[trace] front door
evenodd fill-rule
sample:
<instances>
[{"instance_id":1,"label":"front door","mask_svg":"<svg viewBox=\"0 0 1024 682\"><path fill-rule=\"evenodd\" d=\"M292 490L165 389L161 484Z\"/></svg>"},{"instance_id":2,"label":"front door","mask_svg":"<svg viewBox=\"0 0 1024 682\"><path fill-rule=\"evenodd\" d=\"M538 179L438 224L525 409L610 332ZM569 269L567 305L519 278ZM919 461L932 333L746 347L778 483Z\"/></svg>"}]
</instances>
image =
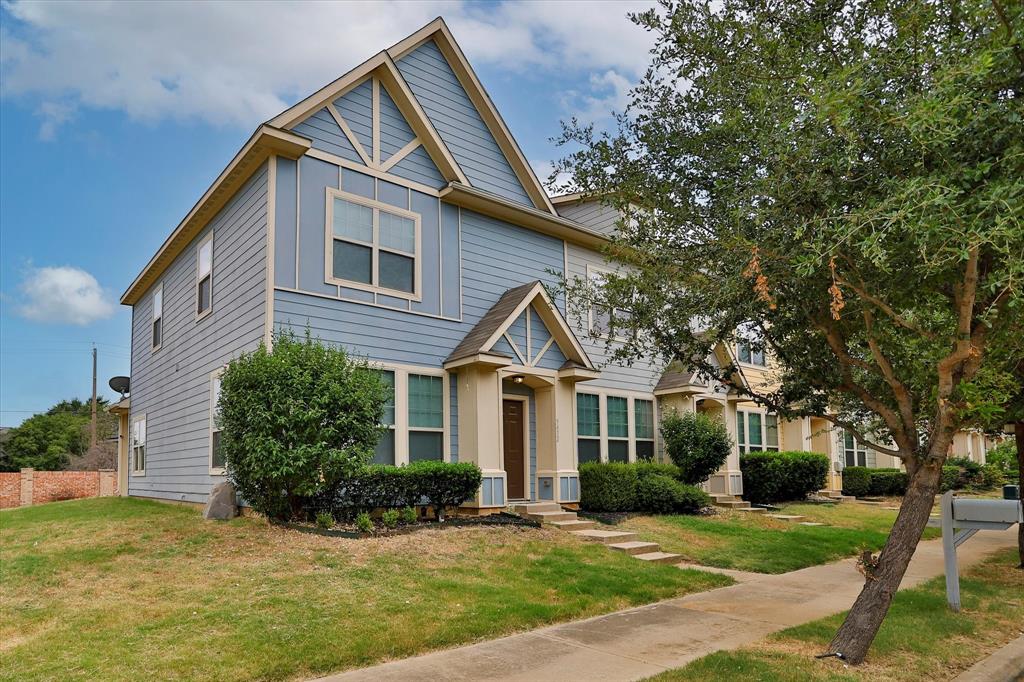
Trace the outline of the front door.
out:
<instances>
[{"instance_id":1,"label":"front door","mask_svg":"<svg viewBox=\"0 0 1024 682\"><path fill-rule=\"evenodd\" d=\"M504 466L506 474L508 495L509 499L526 499L525 475L524 410L524 402L515 400L502 400Z\"/></svg>"}]
</instances>

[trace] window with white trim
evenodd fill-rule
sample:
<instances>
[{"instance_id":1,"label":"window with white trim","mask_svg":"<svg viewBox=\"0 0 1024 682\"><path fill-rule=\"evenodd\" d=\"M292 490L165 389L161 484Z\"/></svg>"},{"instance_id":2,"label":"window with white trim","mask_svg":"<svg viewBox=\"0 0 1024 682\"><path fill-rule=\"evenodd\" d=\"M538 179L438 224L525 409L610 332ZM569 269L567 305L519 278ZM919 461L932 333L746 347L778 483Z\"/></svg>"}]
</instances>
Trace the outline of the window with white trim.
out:
<instances>
[{"instance_id":1,"label":"window with white trim","mask_svg":"<svg viewBox=\"0 0 1024 682\"><path fill-rule=\"evenodd\" d=\"M588 315L588 328L593 335L602 336L607 336L610 331L613 317L619 326L631 317L631 311L627 309L602 305L595 301L591 304ZM587 264L587 275L592 288L596 291L602 291L608 275L613 274L612 270L602 269ZM622 338L620 335L615 338Z\"/></svg>"},{"instance_id":2,"label":"window with white trim","mask_svg":"<svg viewBox=\"0 0 1024 682\"><path fill-rule=\"evenodd\" d=\"M196 311L197 318L202 317L209 313L212 308L212 277L213 255L213 233L211 232L199 246L197 250Z\"/></svg>"},{"instance_id":3,"label":"window with white trim","mask_svg":"<svg viewBox=\"0 0 1024 682\"><path fill-rule=\"evenodd\" d=\"M629 437L630 433L628 405L628 399L620 396L606 396L607 433L608 437L608 461L615 462L629 462Z\"/></svg>"},{"instance_id":4,"label":"window with white trim","mask_svg":"<svg viewBox=\"0 0 1024 682\"><path fill-rule=\"evenodd\" d=\"M388 370L380 370L379 375L381 380L389 389L389 396L385 406L382 421L382 426L387 427L382 432L374 453L373 463L380 464L394 465L396 461L396 451L395 388L395 372Z\"/></svg>"},{"instance_id":5,"label":"window with white trim","mask_svg":"<svg viewBox=\"0 0 1024 682\"><path fill-rule=\"evenodd\" d=\"M134 418L132 423L130 436L131 464L132 473L137 475L144 474L146 465L146 437L147 439L146 419L145 414Z\"/></svg>"},{"instance_id":6,"label":"window with white trim","mask_svg":"<svg viewBox=\"0 0 1024 682\"><path fill-rule=\"evenodd\" d=\"M220 421L221 415L219 401L221 390L221 381L223 370L219 370L211 375L210 387L210 469L213 474L224 473L225 461L221 446L221 434L222 430Z\"/></svg>"},{"instance_id":7,"label":"window with white trim","mask_svg":"<svg viewBox=\"0 0 1024 682\"><path fill-rule=\"evenodd\" d=\"M655 456L654 401L636 398L634 402L634 420L636 460L653 461Z\"/></svg>"},{"instance_id":8,"label":"window with white trim","mask_svg":"<svg viewBox=\"0 0 1024 682\"><path fill-rule=\"evenodd\" d=\"M846 466L867 466L867 455L868 449L864 444L857 440L852 431L844 430L843 433L844 455L844 461Z\"/></svg>"},{"instance_id":9,"label":"window with white trim","mask_svg":"<svg viewBox=\"0 0 1024 682\"><path fill-rule=\"evenodd\" d=\"M774 414L751 411L737 411L737 423L736 434L737 446L740 453L745 453L765 450L770 451L779 451L779 440L778 417Z\"/></svg>"},{"instance_id":10,"label":"window with white trim","mask_svg":"<svg viewBox=\"0 0 1024 682\"><path fill-rule=\"evenodd\" d=\"M600 395L577 392L577 451L579 463L601 461Z\"/></svg>"},{"instance_id":11,"label":"window with white trim","mask_svg":"<svg viewBox=\"0 0 1024 682\"><path fill-rule=\"evenodd\" d=\"M443 418L443 378L439 376L408 374L408 449L410 462L425 460L443 460L444 423Z\"/></svg>"},{"instance_id":12,"label":"window with white trim","mask_svg":"<svg viewBox=\"0 0 1024 682\"><path fill-rule=\"evenodd\" d=\"M419 296L419 275L420 215L372 200L333 190L328 190L330 199L328 203L328 281L346 286L382 292L390 295L408 298Z\"/></svg>"},{"instance_id":13,"label":"window with white trim","mask_svg":"<svg viewBox=\"0 0 1024 682\"><path fill-rule=\"evenodd\" d=\"M737 359L742 363L766 367L767 363L764 350L760 345L760 335L757 330L750 326L745 326L739 330L736 346Z\"/></svg>"},{"instance_id":14,"label":"window with white trim","mask_svg":"<svg viewBox=\"0 0 1024 682\"><path fill-rule=\"evenodd\" d=\"M152 295L152 318L151 331L152 329L151 344L152 350L155 351L159 349L162 343L163 328L162 319L163 285L162 282L156 286Z\"/></svg>"}]
</instances>

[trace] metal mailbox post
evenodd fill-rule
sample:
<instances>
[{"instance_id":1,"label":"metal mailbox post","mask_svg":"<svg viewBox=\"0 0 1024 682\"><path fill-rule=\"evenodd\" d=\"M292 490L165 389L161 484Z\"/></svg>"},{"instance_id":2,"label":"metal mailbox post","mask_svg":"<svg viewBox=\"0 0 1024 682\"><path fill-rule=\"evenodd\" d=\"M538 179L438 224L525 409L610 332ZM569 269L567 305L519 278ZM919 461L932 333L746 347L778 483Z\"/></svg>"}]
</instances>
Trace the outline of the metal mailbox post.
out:
<instances>
[{"instance_id":1,"label":"metal mailbox post","mask_svg":"<svg viewBox=\"0 0 1024 682\"><path fill-rule=\"evenodd\" d=\"M956 498L951 490L942 495L940 502L940 518L929 520L929 526L940 526L942 530L947 598L950 607L955 611L960 611L960 600L959 577L956 548L980 530L1004 530L1018 523L1024 523L1024 509L1020 500L982 499L974 498Z\"/></svg>"}]
</instances>

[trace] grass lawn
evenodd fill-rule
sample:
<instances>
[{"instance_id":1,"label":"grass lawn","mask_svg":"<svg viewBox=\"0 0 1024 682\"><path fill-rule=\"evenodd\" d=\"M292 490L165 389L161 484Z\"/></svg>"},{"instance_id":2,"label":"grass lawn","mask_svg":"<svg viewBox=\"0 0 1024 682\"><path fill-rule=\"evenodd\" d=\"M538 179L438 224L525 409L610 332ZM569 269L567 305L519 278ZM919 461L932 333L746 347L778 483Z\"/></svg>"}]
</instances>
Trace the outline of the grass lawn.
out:
<instances>
[{"instance_id":1,"label":"grass lawn","mask_svg":"<svg viewBox=\"0 0 1024 682\"><path fill-rule=\"evenodd\" d=\"M718 679L757 680L761 682L860 681L890 680L895 681L940 680L950 679L997 649L1024 633L1024 572L1017 568L1016 549L1000 552L961 576L962 612L956 615L946 606L944 578L939 577L917 588L899 592L864 664L854 669L835 659L817 660L812 657L824 651L843 618L841 614L782 631L753 646L732 652L719 652L699 659L683 668L651 678L660 682L679 682Z\"/></svg>"},{"instance_id":2,"label":"grass lawn","mask_svg":"<svg viewBox=\"0 0 1024 682\"><path fill-rule=\"evenodd\" d=\"M816 504L804 503L783 505L780 513L806 516L807 521L826 523L828 526L805 526L748 513L727 511L710 517L686 516L646 516L632 518L620 524L622 528L638 532L644 540L659 542L664 550L680 554L690 561L704 565L764 573L781 573L853 556L863 549L877 550L881 548L896 517L896 511L848 502L841 504ZM926 529L924 538L940 536L939 529Z\"/></svg>"},{"instance_id":3,"label":"grass lawn","mask_svg":"<svg viewBox=\"0 0 1024 682\"><path fill-rule=\"evenodd\" d=\"M728 584L722 576L641 562L598 545L584 543L560 531L505 528L465 528L367 540L325 538L272 527L255 518L224 523L203 521L195 509L130 498L106 498L50 504L0 513L0 679L133 679L206 678L223 680L296 679L492 637L553 622L589 616Z\"/></svg>"}]
</instances>

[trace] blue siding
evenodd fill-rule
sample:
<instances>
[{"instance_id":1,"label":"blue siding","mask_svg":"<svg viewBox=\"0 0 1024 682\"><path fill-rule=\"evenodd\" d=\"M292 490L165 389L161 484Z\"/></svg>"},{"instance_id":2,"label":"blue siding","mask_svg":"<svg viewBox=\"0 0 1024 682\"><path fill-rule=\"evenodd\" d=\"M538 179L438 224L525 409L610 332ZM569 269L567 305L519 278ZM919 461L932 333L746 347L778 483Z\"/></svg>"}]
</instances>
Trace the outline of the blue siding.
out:
<instances>
[{"instance_id":1,"label":"blue siding","mask_svg":"<svg viewBox=\"0 0 1024 682\"><path fill-rule=\"evenodd\" d=\"M415 301L411 303L412 310L435 315L441 315L441 301L443 286L441 271L442 266L441 253L441 234L439 216L439 203L436 198L411 190L411 210L421 216L421 301ZM449 263L449 268L457 273L457 262L453 261ZM454 296L454 289L449 292Z\"/></svg>"},{"instance_id":2,"label":"blue siding","mask_svg":"<svg viewBox=\"0 0 1024 682\"><path fill-rule=\"evenodd\" d=\"M533 205L488 128L435 43L431 40L404 57L398 63L399 69L440 136L470 181L472 185L526 205Z\"/></svg>"},{"instance_id":3,"label":"blue siding","mask_svg":"<svg viewBox=\"0 0 1024 682\"><path fill-rule=\"evenodd\" d=\"M376 198L375 182L373 177L344 167L342 170L342 189L347 192L360 196L372 199Z\"/></svg>"},{"instance_id":4,"label":"blue siding","mask_svg":"<svg viewBox=\"0 0 1024 682\"><path fill-rule=\"evenodd\" d=\"M373 142L372 82L369 78L338 99L334 101L334 105L353 133L368 156L372 156Z\"/></svg>"},{"instance_id":5,"label":"blue siding","mask_svg":"<svg viewBox=\"0 0 1024 682\"><path fill-rule=\"evenodd\" d=\"M528 349L526 327L526 318L524 313L514 320L507 330L508 337L512 339L523 358L525 363L528 358Z\"/></svg>"},{"instance_id":6,"label":"blue siding","mask_svg":"<svg viewBox=\"0 0 1024 682\"><path fill-rule=\"evenodd\" d=\"M297 178L298 166L296 161L277 157L277 172L274 234L275 242L274 265L274 279L276 285L291 287L296 286L296 265L295 261L296 239L296 220Z\"/></svg>"},{"instance_id":7,"label":"blue siding","mask_svg":"<svg viewBox=\"0 0 1024 682\"><path fill-rule=\"evenodd\" d=\"M394 175L434 188L444 187L447 183L441 173L437 168L424 148L420 146L392 167L389 172Z\"/></svg>"},{"instance_id":8,"label":"blue siding","mask_svg":"<svg viewBox=\"0 0 1024 682\"><path fill-rule=\"evenodd\" d=\"M530 316L531 342L530 357L534 359L552 336L532 305L526 310Z\"/></svg>"},{"instance_id":9,"label":"blue siding","mask_svg":"<svg viewBox=\"0 0 1024 682\"><path fill-rule=\"evenodd\" d=\"M409 210L409 197L410 191L408 188L386 181L378 180L377 185L377 199L382 202L402 209Z\"/></svg>"},{"instance_id":10,"label":"blue siding","mask_svg":"<svg viewBox=\"0 0 1024 682\"><path fill-rule=\"evenodd\" d=\"M382 84L380 88L380 144L381 148L380 155L381 162L385 162L394 154L415 138L415 134Z\"/></svg>"},{"instance_id":11,"label":"blue siding","mask_svg":"<svg viewBox=\"0 0 1024 682\"><path fill-rule=\"evenodd\" d=\"M515 353L511 345L505 337L501 335L492 346L491 351L514 358L516 357Z\"/></svg>"},{"instance_id":12,"label":"blue siding","mask_svg":"<svg viewBox=\"0 0 1024 682\"><path fill-rule=\"evenodd\" d=\"M441 225L441 261L442 279L441 294L442 316L456 318L461 317L462 309L462 288L461 241L460 212L458 208L450 204L440 203Z\"/></svg>"},{"instance_id":13,"label":"blue siding","mask_svg":"<svg viewBox=\"0 0 1024 682\"><path fill-rule=\"evenodd\" d=\"M363 163L362 159L355 150L351 143L326 108L320 110L292 128L294 133L310 138L312 142L312 147L361 164Z\"/></svg>"},{"instance_id":14,"label":"blue siding","mask_svg":"<svg viewBox=\"0 0 1024 682\"><path fill-rule=\"evenodd\" d=\"M560 369L567 359L557 344L553 343L544 354L538 363L537 361L537 366L546 369Z\"/></svg>"},{"instance_id":15,"label":"blue siding","mask_svg":"<svg viewBox=\"0 0 1024 682\"><path fill-rule=\"evenodd\" d=\"M326 195L326 187L338 188L338 166L305 156L300 159L300 172L301 178L299 195L301 204L299 233L298 237L299 255L298 288L316 293L337 294L337 286L325 283Z\"/></svg>"}]
</instances>

